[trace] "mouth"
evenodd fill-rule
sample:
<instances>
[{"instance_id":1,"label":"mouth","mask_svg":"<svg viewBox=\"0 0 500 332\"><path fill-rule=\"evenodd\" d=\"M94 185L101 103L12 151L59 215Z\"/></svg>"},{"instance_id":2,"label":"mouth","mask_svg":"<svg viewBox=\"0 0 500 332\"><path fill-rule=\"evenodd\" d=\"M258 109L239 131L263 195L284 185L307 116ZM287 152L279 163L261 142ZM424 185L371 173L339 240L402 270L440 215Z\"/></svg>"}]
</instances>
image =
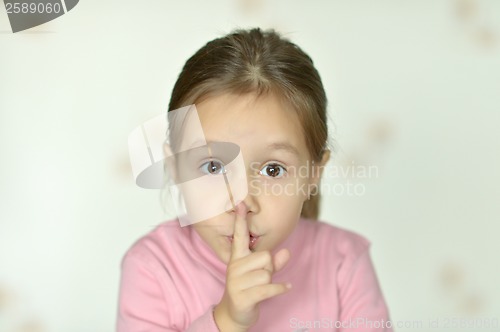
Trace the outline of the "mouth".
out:
<instances>
[{"instance_id":1,"label":"mouth","mask_svg":"<svg viewBox=\"0 0 500 332\"><path fill-rule=\"evenodd\" d=\"M260 236L256 235L252 233L250 233L249 236L249 249L252 251L254 251L255 248L258 243ZM228 238L231 244L233 241L233 235L229 236L228 237Z\"/></svg>"}]
</instances>

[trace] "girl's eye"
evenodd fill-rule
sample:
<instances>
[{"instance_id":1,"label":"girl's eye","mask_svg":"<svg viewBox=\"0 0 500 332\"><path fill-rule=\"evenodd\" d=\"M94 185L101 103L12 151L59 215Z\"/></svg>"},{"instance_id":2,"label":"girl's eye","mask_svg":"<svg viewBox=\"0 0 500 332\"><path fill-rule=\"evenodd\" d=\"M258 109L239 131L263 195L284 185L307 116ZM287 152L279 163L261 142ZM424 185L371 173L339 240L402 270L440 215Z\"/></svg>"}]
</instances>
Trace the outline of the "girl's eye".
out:
<instances>
[{"instance_id":1,"label":"girl's eye","mask_svg":"<svg viewBox=\"0 0 500 332\"><path fill-rule=\"evenodd\" d=\"M286 171L286 169L282 166L278 164L268 164L261 169L260 174L271 177L276 178L280 178L285 175Z\"/></svg>"},{"instance_id":2,"label":"girl's eye","mask_svg":"<svg viewBox=\"0 0 500 332\"><path fill-rule=\"evenodd\" d=\"M200 166L200 169L203 173L208 174L215 175L225 173L224 166L221 162L215 160L211 160L204 163Z\"/></svg>"}]
</instances>

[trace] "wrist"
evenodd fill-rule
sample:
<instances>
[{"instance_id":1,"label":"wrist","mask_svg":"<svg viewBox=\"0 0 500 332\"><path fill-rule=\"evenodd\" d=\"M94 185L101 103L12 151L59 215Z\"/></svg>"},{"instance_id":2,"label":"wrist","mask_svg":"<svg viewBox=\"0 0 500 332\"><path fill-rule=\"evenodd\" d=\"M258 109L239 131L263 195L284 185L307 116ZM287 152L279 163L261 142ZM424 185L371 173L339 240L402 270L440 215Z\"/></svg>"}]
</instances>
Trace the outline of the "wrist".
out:
<instances>
[{"instance_id":1,"label":"wrist","mask_svg":"<svg viewBox=\"0 0 500 332\"><path fill-rule=\"evenodd\" d=\"M220 332L247 332L248 329L238 324L232 320L228 313L221 304L217 304L214 309L213 314L215 322Z\"/></svg>"}]
</instances>

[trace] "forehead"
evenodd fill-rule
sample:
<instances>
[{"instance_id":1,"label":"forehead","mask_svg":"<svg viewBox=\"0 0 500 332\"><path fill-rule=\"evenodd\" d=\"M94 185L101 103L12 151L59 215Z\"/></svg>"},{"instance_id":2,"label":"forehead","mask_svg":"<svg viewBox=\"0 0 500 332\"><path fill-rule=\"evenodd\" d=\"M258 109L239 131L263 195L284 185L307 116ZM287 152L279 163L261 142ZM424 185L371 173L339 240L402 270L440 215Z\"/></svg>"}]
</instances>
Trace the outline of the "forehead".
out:
<instances>
[{"instance_id":1,"label":"forehead","mask_svg":"<svg viewBox=\"0 0 500 332\"><path fill-rule=\"evenodd\" d=\"M233 94L224 94L206 99L196 105L203 130L207 141L223 141L236 143L242 147L269 146L285 147L289 145L295 148L299 154L308 154L302 127L295 111L285 105L274 94L267 94L258 97L254 94L237 95Z\"/></svg>"}]
</instances>

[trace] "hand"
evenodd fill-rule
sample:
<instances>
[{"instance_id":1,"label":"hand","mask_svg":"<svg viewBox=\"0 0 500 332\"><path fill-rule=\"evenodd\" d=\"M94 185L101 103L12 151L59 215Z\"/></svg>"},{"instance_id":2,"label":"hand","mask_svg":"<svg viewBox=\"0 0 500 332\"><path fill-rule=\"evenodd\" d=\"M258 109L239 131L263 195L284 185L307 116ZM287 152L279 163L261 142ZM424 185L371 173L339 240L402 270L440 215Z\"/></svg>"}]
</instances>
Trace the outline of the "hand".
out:
<instances>
[{"instance_id":1,"label":"hand","mask_svg":"<svg viewBox=\"0 0 500 332\"><path fill-rule=\"evenodd\" d=\"M269 251L261 251L252 253L249 248L249 232L246 217L247 209L243 202L236 207L236 215L231 253L227 268L225 292L219 304L215 307L214 318L221 332L234 332L245 331L257 322L259 313L258 304L265 300L284 293L290 289L291 284L272 284L272 275L283 268L289 260L290 256L289 251L284 248L273 256Z\"/></svg>"}]
</instances>

